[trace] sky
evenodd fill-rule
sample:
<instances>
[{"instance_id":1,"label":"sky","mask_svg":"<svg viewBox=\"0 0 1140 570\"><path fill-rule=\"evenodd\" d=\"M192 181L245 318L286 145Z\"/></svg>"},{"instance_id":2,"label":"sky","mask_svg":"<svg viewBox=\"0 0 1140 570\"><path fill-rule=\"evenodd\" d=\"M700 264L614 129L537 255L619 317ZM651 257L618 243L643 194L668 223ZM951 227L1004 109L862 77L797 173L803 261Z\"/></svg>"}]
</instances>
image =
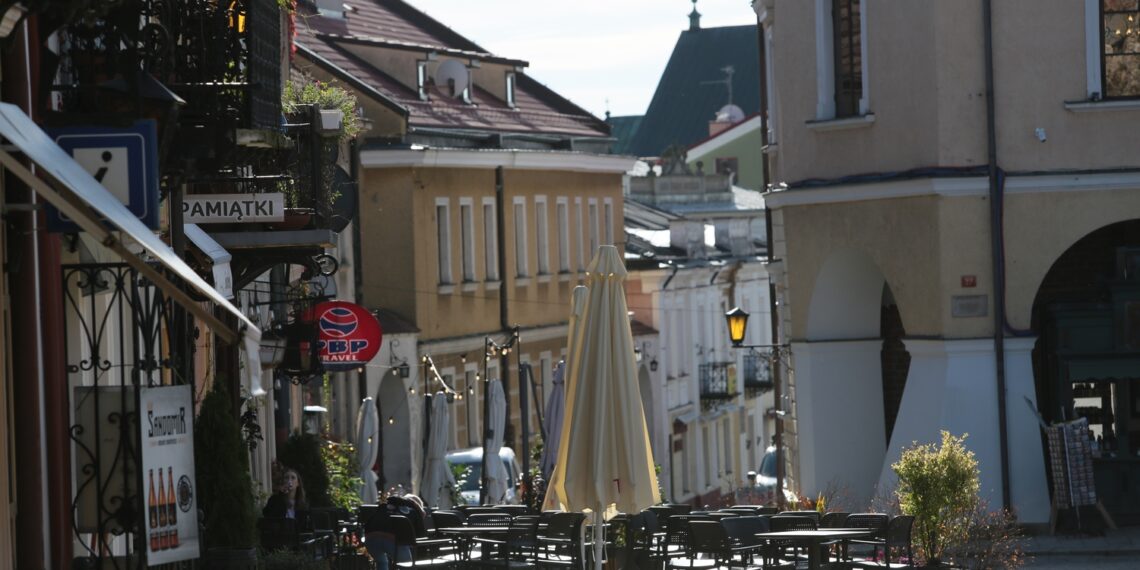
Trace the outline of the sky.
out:
<instances>
[{"instance_id":1,"label":"sky","mask_svg":"<svg viewBox=\"0 0 1140 570\"><path fill-rule=\"evenodd\" d=\"M520 59L530 63L527 74L598 117L603 117L607 109L615 116L644 114L679 35L688 26L693 4L686 0L405 0L412 5L498 56ZM703 27L756 24L750 0L699 0L697 7Z\"/></svg>"}]
</instances>

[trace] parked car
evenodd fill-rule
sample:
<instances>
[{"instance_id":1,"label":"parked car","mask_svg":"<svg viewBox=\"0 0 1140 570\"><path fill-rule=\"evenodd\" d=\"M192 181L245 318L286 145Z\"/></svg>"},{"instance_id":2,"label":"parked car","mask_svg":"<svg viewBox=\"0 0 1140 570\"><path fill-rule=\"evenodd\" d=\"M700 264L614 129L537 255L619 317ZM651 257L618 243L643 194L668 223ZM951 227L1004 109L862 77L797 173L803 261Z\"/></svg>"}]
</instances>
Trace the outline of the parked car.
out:
<instances>
[{"instance_id":1,"label":"parked car","mask_svg":"<svg viewBox=\"0 0 1140 570\"><path fill-rule=\"evenodd\" d=\"M450 466L463 465L469 468L468 476L460 487L461 494L467 505L479 505L480 491L482 479L482 467L483 447L474 447L450 452L446 456L446 460ZM505 500L505 504L518 504L520 500L519 494L519 477L520 469L513 449L506 447L500 448L499 459L502 461L508 475L508 482Z\"/></svg>"},{"instance_id":2,"label":"parked car","mask_svg":"<svg viewBox=\"0 0 1140 570\"><path fill-rule=\"evenodd\" d=\"M776 483L777 456L775 446L769 446L761 460L760 467L757 472L749 472L750 475L754 475L753 494L757 497L760 504L774 504L776 497L775 493ZM787 481L785 477L784 486L785 503L793 503L797 497L787 487Z\"/></svg>"}]
</instances>

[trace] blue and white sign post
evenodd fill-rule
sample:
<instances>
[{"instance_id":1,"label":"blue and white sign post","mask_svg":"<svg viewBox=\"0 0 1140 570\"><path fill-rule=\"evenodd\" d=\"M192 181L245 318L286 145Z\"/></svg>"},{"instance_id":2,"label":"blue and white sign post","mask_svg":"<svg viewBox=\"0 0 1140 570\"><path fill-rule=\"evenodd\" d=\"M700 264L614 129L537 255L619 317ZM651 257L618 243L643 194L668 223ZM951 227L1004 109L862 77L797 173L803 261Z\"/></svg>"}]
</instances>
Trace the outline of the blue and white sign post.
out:
<instances>
[{"instance_id":1,"label":"blue and white sign post","mask_svg":"<svg viewBox=\"0 0 1140 570\"><path fill-rule=\"evenodd\" d=\"M154 120L141 120L126 128L97 126L56 128L46 130L55 142L143 222L151 229L158 229L159 177L157 159L157 126ZM49 204L47 211L48 230L58 232L81 232L81 228Z\"/></svg>"}]
</instances>

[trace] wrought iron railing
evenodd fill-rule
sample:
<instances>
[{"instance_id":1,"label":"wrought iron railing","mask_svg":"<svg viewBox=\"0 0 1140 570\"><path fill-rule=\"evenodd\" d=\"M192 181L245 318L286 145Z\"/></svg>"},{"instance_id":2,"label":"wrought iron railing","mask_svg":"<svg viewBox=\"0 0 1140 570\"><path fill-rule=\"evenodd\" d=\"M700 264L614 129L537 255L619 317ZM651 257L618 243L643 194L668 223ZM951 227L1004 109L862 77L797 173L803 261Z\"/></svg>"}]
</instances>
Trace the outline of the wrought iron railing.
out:
<instances>
[{"instance_id":1,"label":"wrought iron railing","mask_svg":"<svg viewBox=\"0 0 1140 570\"><path fill-rule=\"evenodd\" d=\"M743 381L744 387L748 393L757 392L762 393L771 390L773 386L771 371L771 363L767 355L752 352L744 356L743 365Z\"/></svg>"},{"instance_id":2,"label":"wrought iron railing","mask_svg":"<svg viewBox=\"0 0 1140 570\"><path fill-rule=\"evenodd\" d=\"M74 460L73 532L76 543L84 546L76 552L76 559L97 568L140 569L146 566L147 541L143 518L147 512L141 470L139 388L187 383L192 379L189 319L159 290L127 264L81 264L62 266L66 337L65 361L74 422L69 428Z\"/></svg>"},{"instance_id":3,"label":"wrought iron railing","mask_svg":"<svg viewBox=\"0 0 1140 570\"><path fill-rule=\"evenodd\" d=\"M730 399L736 395L736 368L734 362L711 362L699 365L699 386L701 399L715 400L720 399Z\"/></svg>"}]
</instances>

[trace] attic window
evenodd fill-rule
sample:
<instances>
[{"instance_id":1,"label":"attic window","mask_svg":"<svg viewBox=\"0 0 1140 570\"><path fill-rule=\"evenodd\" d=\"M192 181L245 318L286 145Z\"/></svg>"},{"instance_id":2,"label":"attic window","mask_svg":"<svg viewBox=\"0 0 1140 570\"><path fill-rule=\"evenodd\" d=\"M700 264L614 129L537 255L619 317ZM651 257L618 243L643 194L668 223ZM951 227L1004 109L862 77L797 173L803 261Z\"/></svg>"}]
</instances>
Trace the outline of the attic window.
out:
<instances>
[{"instance_id":1,"label":"attic window","mask_svg":"<svg viewBox=\"0 0 1140 570\"><path fill-rule=\"evenodd\" d=\"M417 90L419 98L426 101L428 98L427 87L426 85L428 77L427 67L428 63L427 61L417 61Z\"/></svg>"},{"instance_id":2,"label":"attic window","mask_svg":"<svg viewBox=\"0 0 1140 570\"><path fill-rule=\"evenodd\" d=\"M513 108L516 106L515 93L516 77L514 72L506 72L506 102L509 107Z\"/></svg>"}]
</instances>

